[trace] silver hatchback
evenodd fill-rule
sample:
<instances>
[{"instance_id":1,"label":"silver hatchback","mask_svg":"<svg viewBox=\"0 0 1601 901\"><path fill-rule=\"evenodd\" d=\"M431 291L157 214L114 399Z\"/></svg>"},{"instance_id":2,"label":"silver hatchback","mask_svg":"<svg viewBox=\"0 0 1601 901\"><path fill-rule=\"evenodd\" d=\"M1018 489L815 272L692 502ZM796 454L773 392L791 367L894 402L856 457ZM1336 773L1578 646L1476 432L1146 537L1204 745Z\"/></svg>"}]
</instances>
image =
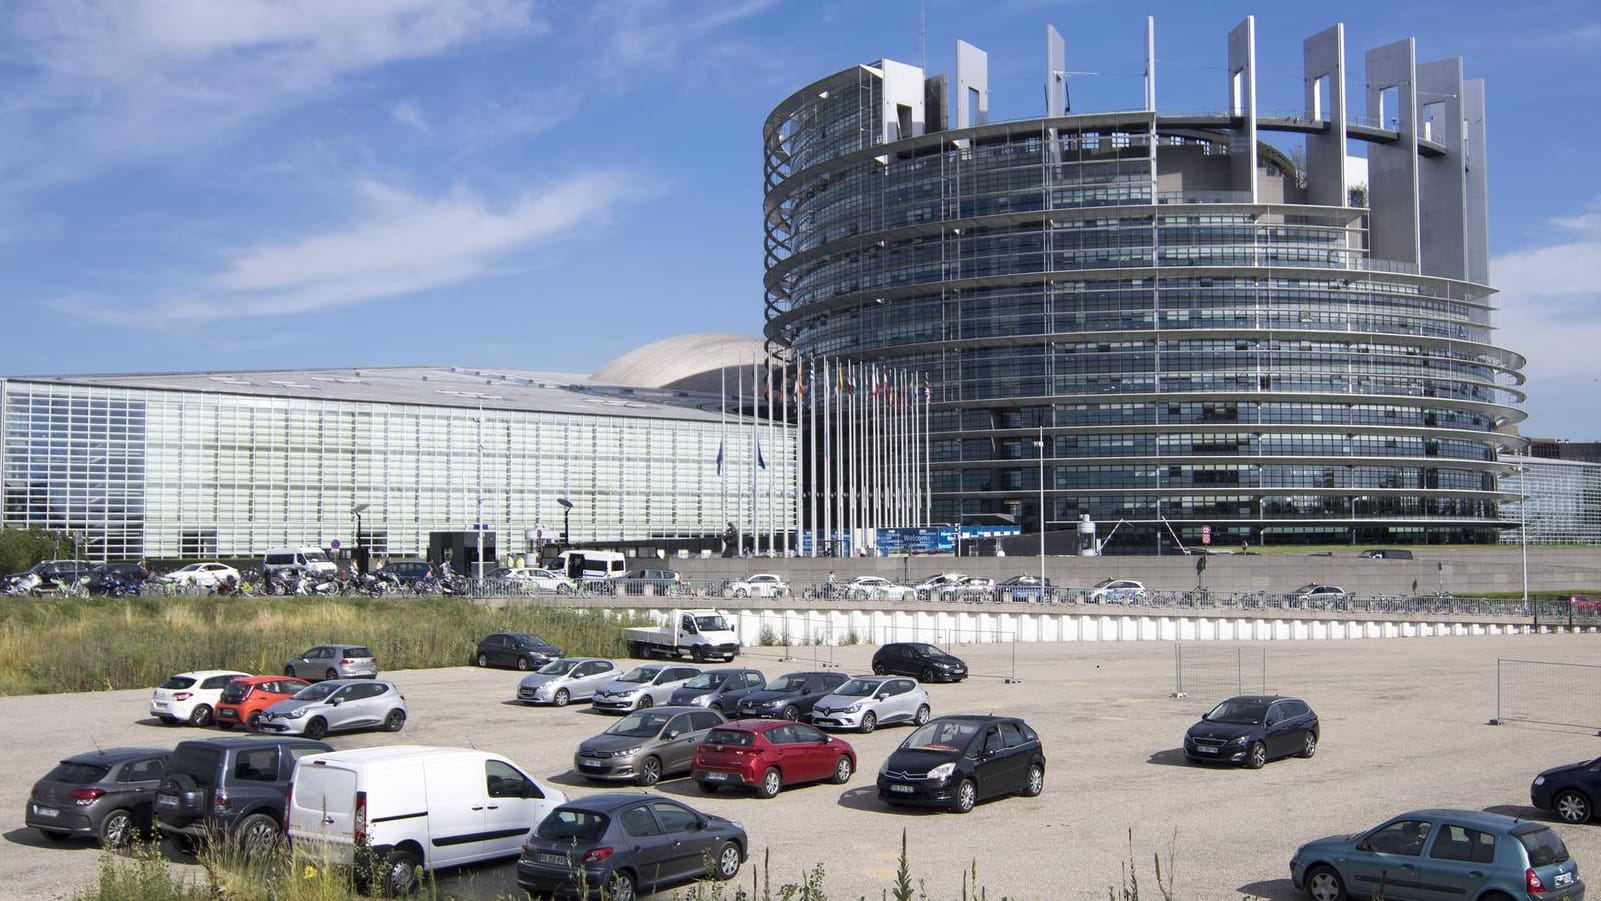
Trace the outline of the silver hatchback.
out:
<instances>
[{"instance_id":1,"label":"silver hatchback","mask_svg":"<svg viewBox=\"0 0 1601 901\"><path fill-rule=\"evenodd\" d=\"M301 655L285 662L283 675L314 681L322 679L377 678L378 670L374 653L366 646L346 644L330 644L311 647Z\"/></svg>"},{"instance_id":2,"label":"silver hatchback","mask_svg":"<svg viewBox=\"0 0 1601 901\"><path fill-rule=\"evenodd\" d=\"M330 731L375 728L396 732L404 726L408 713L405 698L393 683L374 680L329 680L306 687L291 697L274 703L263 711L255 727L259 731L281 734L301 735L311 739L320 739Z\"/></svg>"},{"instance_id":3,"label":"silver hatchback","mask_svg":"<svg viewBox=\"0 0 1601 901\"><path fill-rule=\"evenodd\" d=\"M818 701L812 709L811 723L821 728L853 729L863 733L871 733L880 723L907 722L920 726L929 720L931 711L928 691L909 676L856 676Z\"/></svg>"},{"instance_id":4,"label":"silver hatchback","mask_svg":"<svg viewBox=\"0 0 1601 901\"><path fill-rule=\"evenodd\" d=\"M562 657L548 663L523 678L518 687L517 700L524 704L549 704L560 707L576 700L584 700L593 696L597 688L617 678L620 674L619 668L612 661L600 658Z\"/></svg>"}]
</instances>

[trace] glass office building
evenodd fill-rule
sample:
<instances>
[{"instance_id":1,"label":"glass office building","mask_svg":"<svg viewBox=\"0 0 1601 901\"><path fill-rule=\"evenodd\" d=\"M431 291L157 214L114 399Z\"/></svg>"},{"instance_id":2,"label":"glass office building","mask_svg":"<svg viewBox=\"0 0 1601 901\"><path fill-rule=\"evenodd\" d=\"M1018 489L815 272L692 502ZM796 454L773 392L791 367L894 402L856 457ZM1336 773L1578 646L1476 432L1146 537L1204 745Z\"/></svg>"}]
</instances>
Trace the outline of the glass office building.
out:
<instances>
[{"instance_id":1,"label":"glass office building","mask_svg":"<svg viewBox=\"0 0 1601 901\"><path fill-rule=\"evenodd\" d=\"M1502 533L1501 543L1518 544L1524 540L1533 545L1601 545L1601 463L1525 456L1502 458L1514 468L1500 475L1502 492L1517 498L1506 505L1503 513L1519 527Z\"/></svg>"},{"instance_id":2,"label":"glass office building","mask_svg":"<svg viewBox=\"0 0 1601 901\"><path fill-rule=\"evenodd\" d=\"M744 532L794 520L795 454L791 428L719 413L716 397L671 390L621 388L576 377L527 372L427 368L24 378L0 379L0 472L4 525L70 532L92 559L249 558L273 546L353 546L360 509L361 544L377 555L418 556L429 548L429 533L487 527L502 554L528 552L541 525L555 542L566 524L559 497L571 501L570 538L578 546L683 546L717 540L731 520ZM764 430L765 468L726 448L750 447L755 428Z\"/></svg>"},{"instance_id":3,"label":"glass office building","mask_svg":"<svg viewBox=\"0 0 1601 901\"><path fill-rule=\"evenodd\" d=\"M1003 513L1032 530L1070 530L1081 515L1124 527L1108 550L1150 550L1174 535L1187 544L1286 542L1494 542L1508 525L1499 454L1518 451L1523 357L1495 343L1488 264L1483 83L1464 79L1459 58L1418 64L1411 38L1366 52L1367 116L1347 111L1344 33L1339 25L1305 40L1305 111L1269 114L1257 109L1254 19L1228 34L1226 112L1201 115L1158 110L1153 29L1147 24L1145 109L1068 114L1061 37L1048 30L1044 117L988 122L988 56L959 41L954 81L890 59L849 68L807 85L778 104L765 123L766 336L801 358L872 362L924 373L931 387L932 521L958 522Z\"/></svg>"}]
</instances>

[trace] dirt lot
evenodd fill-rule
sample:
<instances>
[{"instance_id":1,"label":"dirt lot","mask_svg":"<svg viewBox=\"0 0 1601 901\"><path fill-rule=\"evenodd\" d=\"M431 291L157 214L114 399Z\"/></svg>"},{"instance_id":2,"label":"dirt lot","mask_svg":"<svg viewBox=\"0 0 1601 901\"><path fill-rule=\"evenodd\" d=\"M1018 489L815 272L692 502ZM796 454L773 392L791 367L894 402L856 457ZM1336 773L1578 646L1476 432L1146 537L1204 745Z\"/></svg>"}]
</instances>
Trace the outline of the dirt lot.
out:
<instances>
[{"instance_id":1,"label":"dirt lot","mask_svg":"<svg viewBox=\"0 0 1601 901\"><path fill-rule=\"evenodd\" d=\"M1017 645L1017 683L979 674L963 684L931 687L936 713L995 711L1022 715L1042 733L1048 759L1046 791L1037 799L1012 798L982 805L968 816L888 810L877 801L872 777L907 728L888 726L869 736L846 736L858 750L860 771L848 786L797 786L766 802L747 795L701 796L687 778L663 782L658 790L746 824L756 858L771 850L774 882L795 881L816 862L825 865L829 897L876 897L891 884L903 829L909 838L913 874L933 901L960 898L962 874L974 866L991 899L1103 899L1133 852L1144 892L1151 888L1152 853L1171 854L1178 899L1217 899L1247 894L1279 901L1297 897L1287 878L1287 861L1297 844L1324 835L1358 830L1403 809L1428 806L1467 807L1529 816L1527 785L1537 769L1601 754L1601 743L1590 729L1519 724L1494 727L1497 657L1596 663L1598 635L1259 643L1248 647L1265 651L1267 689L1305 697L1323 718L1324 739L1316 758L1278 761L1259 772L1186 766L1178 749L1183 729L1208 706L1206 698L1173 699L1174 646L1155 642ZM98 745L168 744L199 733L187 727L164 727L144 716L146 691L0 699L0 716L10 729L0 787L0 898L58 897L92 881L100 852L88 842L50 843L21 825L29 786L60 756ZM407 694L413 717L404 732L334 737L339 748L391 743L466 744L502 752L571 795L597 791L569 773L575 744L612 722L581 707L535 710L510 703L518 673L464 668L389 673ZM442 887L460 896L487 897L516 890L508 862L443 875ZM1587 876L1601 860L1601 826L1557 826ZM1011 646L954 648L979 673L1011 673ZM784 661L774 649L757 648L739 661L775 674L809 667L809 660ZM848 671L865 671L872 648L853 646L834 654ZM1587 698L1580 720L1593 716L1593 699Z\"/></svg>"}]
</instances>

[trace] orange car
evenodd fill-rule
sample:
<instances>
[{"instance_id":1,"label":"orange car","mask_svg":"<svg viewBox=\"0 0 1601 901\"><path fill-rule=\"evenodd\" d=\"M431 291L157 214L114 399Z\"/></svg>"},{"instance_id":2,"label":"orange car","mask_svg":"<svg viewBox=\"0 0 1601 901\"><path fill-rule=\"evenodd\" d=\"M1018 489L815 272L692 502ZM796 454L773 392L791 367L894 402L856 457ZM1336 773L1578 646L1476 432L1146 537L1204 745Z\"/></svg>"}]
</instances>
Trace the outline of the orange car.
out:
<instances>
[{"instance_id":1,"label":"orange car","mask_svg":"<svg viewBox=\"0 0 1601 901\"><path fill-rule=\"evenodd\" d=\"M230 730L237 724L253 728L260 714L265 708L278 701L289 697L310 684L306 680L284 676L255 676L237 679L226 686L214 711L214 721L221 729Z\"/></svg>"}]
</instances>

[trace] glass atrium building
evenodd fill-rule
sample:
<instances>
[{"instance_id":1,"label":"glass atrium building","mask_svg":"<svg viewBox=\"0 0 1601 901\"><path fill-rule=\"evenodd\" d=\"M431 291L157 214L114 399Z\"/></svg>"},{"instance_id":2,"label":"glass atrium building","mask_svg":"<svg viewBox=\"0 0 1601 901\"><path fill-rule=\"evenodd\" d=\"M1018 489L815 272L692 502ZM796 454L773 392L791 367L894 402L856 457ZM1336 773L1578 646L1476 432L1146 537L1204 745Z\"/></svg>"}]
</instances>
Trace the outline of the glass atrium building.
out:
<instances>
[{"instance_id":1,"label":"glass atrium building","mask_svg":"<svg viewBox=\"0 0 1601 901\"><path fill-rule=\"evenodd\" d=\"M558 499L571 500L570 539L575 546L683 546L714 541L732 521L744 532L788 527L794 520L795 440L784 425L721 414L716 397L671 390L622 388L577 377L518 371L430 368L14 378L0 380L3 525L70 532L90 559L248 558L274 546L353 546L360 508L360 544L376 555L419 556L428 550L430 532L488 528L502 553L528 553L541 526L554 542L568 523ZM760 443L764 468L737 450Z\"/></svg>"},{"instance_id":2,"label":"glass atrium building","mask_svg":"<svg viewBox=\"0 0 1601 901\"><path fill-rule=\"evenodd\" d=\"M954 81L893 60L850 67L799 89L776 107L765 123L766 338L798 357L871 362L924 373L931 387L932 521L959 522L1004 513L1032 530L1070 530L1081 515L1124 527L1108 550L1150 550L1171 535L1188 544L1286 542L1493 542L1517 521L1500 507L1515 498L1497 485L1501 453L1518 451L1523 357L1496 344L1489 282L1483 82L1464 79L1461 59L1418 63L1412 38L1368 51L1356 84L1367 83L1365 116L1348 101L1344 29L1338 25L1304 41L1305 110L1271 115L1257 108L1254 19L1228 33L1226 113L1165 112L1156 108L1154 32L1147 22L1145 109L1068 113L1062 38L1048 29L1043 118L988 122L988 56L958 41Z\"/></svg>"}]
</instances>

